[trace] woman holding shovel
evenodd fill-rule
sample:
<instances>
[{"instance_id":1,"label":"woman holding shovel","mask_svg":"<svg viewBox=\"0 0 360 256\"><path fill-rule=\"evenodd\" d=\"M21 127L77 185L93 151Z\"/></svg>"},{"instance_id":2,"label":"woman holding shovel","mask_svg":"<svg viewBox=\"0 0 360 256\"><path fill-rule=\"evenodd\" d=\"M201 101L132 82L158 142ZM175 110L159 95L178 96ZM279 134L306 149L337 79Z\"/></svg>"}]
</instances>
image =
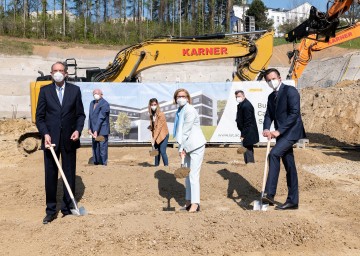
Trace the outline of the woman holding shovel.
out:
<instances>
[{"instance_id":1,"label":"woman holding shovel","mask_svg":"<svg viewBox=\"0 0 360 256\"><path fill-rule=\"evenodd\" d=\"M150 117L150 129L152 133L152 144L154 149L159 151L159 154L155 154L155 166L159 166L160 162L160 154L163 160L164 166L168 166L168 158L166 152L169 137L169 133L166 121L165 115L160 109L157 98L153 98L149 100L148 109Z\"/></svg>"},{"instance_id":2,"label":"woman holding shovel","mask_svg":"<svg viewBox=\"0 0 360 256\"><path fill-rule=\"evenodd\" d=\"M205 150L205 146L206 140L201 129L199 115L196 109L190 104L191 100L189 92L184 89L179 89L175 91L173 98L175 103L177 103L179 107L176 114L174 125L173 135L179 145L179 156L185 159L185 166L190 168L190 172L185 181L186 185L186 197L185 195L186 202L185 209L190 212L198 212L200 209L200 171Z\"/></svg>"}]
</instances>

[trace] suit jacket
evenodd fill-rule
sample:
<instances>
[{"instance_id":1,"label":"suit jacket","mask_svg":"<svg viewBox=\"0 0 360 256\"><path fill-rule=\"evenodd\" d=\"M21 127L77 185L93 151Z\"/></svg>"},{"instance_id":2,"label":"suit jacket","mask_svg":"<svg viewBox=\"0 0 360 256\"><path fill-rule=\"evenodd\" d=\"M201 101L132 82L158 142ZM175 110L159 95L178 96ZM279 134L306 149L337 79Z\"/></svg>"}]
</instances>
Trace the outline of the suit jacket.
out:
<instances>
[{"instance_id":1,"label":"suit jacket","mask_svg":"<svg viewBox=\"0 0 360 256\"><path fill-rule=\"evenodd\" d=\"M165 138L169 133L169 132L166 121L165 115L164 113L160 111L156 111L155 117L155 122L152 122L152 115L150 115L151 122L150 123L152 134L153 137L155 142L158 144L160 144Z\"/></svg>"},{"instance_id":2,"label":"suit jacket","mask_svg":"<svg viewBox=\"0 0 360 256\"><path fill-rule=\"evenodd\" d=\"M65 91L63 97L62 106L60 103L56 89L56 85L52 83L41 88L40 90L36 113L36 125L42 137L42 149L45 149L44 144L44 135L49 133L52 143L56 144L56 151L59 147L60 137L66 151L75 150L80 147L80 140L72 141L70 138L73 132L77 130L80 136L83 129L85 118L84 110L82 101L81 92L79 87L69 83L65 83Z\"/></svg>"},{"instance_id":3,"label":"suit jacket","mask_svg":"<svg viewBox=\"0 0 360 256\"><path fill-rule=\"evenodd\" d=\"M258 141L259 143L259 135L256 121L255 117L254 108L250 101L245 98L243 102L239 103L237 107L237 116L236 120L238 129L241 131L241 137L243 137L244 138L242 142L244 146L252 145L257 143Z\"/></svg>"},{"instance_id":4,"label":"suit jacket","mask_svg":"<svg viewBox=\"0 0 360 256\"><path fill-rule=\"evenodd\" d=\"M183 108L184 108L184 120L182 130L182 134L178 135L181 136L181 143L179 143L179 152L181 152L184 148L186 152L190 152L206 144L206 140L201 129L199 115L195 108L190 104L186 104Z\"/></svg>"},{"instance_id":5,"label":"suit jacket","mask_svg":"<svg viewBox=\"0 0 360 256\"><path fill-rule=\"evenodd\" d=\"M89 113L88 130L89 128L93 132L97 131L98 135L108 135L110 132L110 123L109 118L110 112L110 108L109 104L105 99L101 98L98 102L98 103L94 109L95 100L91 101L89 109Z\"/></svg>"},{"instance_id":6,"label":"suit jacket","mask_svg":"<svg viewBox=\"0 0 360 256\"><path fill-rule=\"evenodd\" d=\"M280 87L276 98L276 91L272 92L268 97L267 108L264 119L264 123L263 128L269 130L272 122L274 121L274 124L276 131L277 129L280 133L279 139L283 137L289 140L295 141L306 137L306 136L300 112L300 96L296 88L292 86L286 85L282 83Z\"/></svg>"}]
</instances>

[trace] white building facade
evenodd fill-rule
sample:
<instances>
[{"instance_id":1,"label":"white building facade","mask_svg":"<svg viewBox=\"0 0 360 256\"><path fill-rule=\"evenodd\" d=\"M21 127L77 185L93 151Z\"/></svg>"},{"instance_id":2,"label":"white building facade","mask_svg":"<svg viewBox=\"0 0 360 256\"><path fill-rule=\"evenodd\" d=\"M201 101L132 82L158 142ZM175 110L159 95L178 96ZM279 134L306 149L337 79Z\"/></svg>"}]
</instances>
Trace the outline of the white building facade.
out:
<instances>
[{"instance_id":1,"label":"white building facade","mask_svg":"<svg viewBox=\"0 0 360 256\"><path fill-rule=\"evenodd\" d=\"M308 19L310 12L311 4L307 2L294 8L290 10L285 9L281 8L267 8L267 18L273 20L273 28L275 33L275 37L281 37L285 35L279 31L279 27L283 24L291 22L295 22L298 24L307 19ZM246 12L249 8L248 4L242 6L238 6L234 5L233 8L233 15L240 20L239 24L241 24L244 18ZM238 31L245 31L242 25L238 25Z\"/></svg>"}]
</instances>

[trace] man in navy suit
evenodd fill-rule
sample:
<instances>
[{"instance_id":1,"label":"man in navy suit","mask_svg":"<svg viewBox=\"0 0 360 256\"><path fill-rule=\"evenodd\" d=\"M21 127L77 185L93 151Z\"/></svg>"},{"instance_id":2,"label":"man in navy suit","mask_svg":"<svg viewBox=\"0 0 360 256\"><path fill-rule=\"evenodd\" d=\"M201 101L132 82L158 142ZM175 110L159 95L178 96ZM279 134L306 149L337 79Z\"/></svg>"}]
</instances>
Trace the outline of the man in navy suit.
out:
<instances>
[{"instance_id":1,"label":"man in navy suit","mask_svg":"<svg viewBox=\"0 0 360 256\"><path fill-rule=\"evenodd\" d=\"M255 162L254 157L254 144L259 143L259 135L256 121L254 108L250 101L245 97L245 93L241 90L237 90L235 93L236 99L239 104L237 106L237 114L236 118L237 126L241 133L240 137L242 144L246 149L244 153L244 160L246 164Z\"/></svg>"},{"instance_id":2,"label":"man in navy suit","mask_svg":"<svg viewBox=\"0 0 360 256\"><path fill-rule=\"evenodd\" d=\"M281 210L298 209L299 200L298 181L297 173L293 151L293 145L300 139L306 137L305 132L300 113L300 96L296 88L282 83L279 71L276 69L269 69L265 71L265 79L269 86L274 90L268 97L267 108L264 119L263 132L263 136L269 139L276 138L276 144L269 153L269 171L265 191L265 196L261 199L273 206L276 192L280 168L280 159L281 157L286 171L286 177L288 189L288 195L286 201L283 205L277 207L274 209ZM274 121L275 131L270 131L270 126Z\"/></svg>"},{"instance_id":3,"label":"man in navy suit","mask_svg":"<svg viewBox=\"0 0 360 256\"><path fill-rule=\"evenodd\" d=\"M67 75L67 68L65 64L61 62L55 62L51 68L51 74L54 82L39 89L40 90L36 113L36 125L42 137L42 148L44 151L45 175L46 205L46 215L43 221L43 225L52 221L57 217L56 206L56 201L58 177L58 169L55 161L50 151L46 149L47 145L55 144L55 151L58 158L61 154L62 168L73 193L75 194L76 160L76 150L80 147L80 143L79 139L84 125L85 117L80 88L64 81ZM73 207L72 202L67 190L65 188L61 210L64 216L70 214Z\"/></svg>"},{"instance_id":4,"label":"man in navy suit","mask_svg":"<svg viewBox=\"0 0 360 256\"><path fill-rule=\"evenodd\" d=\"M108 135L110 132L110 124L109 120L110 108L109 104L103 97L103 92L99 89L94 89L93 94L94 100L90 102L89 114L88 131L92 136L93 161L95 165L107 165L108 155Z\"/></svg>"}]
</instances>

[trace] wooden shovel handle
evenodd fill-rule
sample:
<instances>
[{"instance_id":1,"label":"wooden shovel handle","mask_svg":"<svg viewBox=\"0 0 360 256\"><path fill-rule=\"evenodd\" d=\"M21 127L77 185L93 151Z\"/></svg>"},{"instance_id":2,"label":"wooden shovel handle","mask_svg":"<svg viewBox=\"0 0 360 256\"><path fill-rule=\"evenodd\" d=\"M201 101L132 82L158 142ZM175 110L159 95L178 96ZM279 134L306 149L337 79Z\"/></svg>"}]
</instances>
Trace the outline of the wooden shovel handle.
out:
<instances>
[{"instance_id":1,"label":"wooden shovel handle","mask_svg":"<svg viewBox=\"0 0 360 256\"><path fill-rule=\"evenodd\" d=\"M265 161L264 172L263 179L262 190L262 194L264 194L264 192L266 184L267 177L268 163L268 157L270 149L270 146L271 140L268 140L267 144L266 155Z\"/></svg>"},{"instance_id":2,"label":"wooden shovel handle","mask_svg":"<svg viewBox=\"0 0 360 256\"><path fill-rule=\"evenodd\" d=\"M50 149L51 152L59 170L65 185L67 189L71 199L74 200L74 196L69 185L65 175L61 166L54 150L55 144L50 144L52 145L46 145L45 147L49 149Z\"/></svg>"}]
</instances>

